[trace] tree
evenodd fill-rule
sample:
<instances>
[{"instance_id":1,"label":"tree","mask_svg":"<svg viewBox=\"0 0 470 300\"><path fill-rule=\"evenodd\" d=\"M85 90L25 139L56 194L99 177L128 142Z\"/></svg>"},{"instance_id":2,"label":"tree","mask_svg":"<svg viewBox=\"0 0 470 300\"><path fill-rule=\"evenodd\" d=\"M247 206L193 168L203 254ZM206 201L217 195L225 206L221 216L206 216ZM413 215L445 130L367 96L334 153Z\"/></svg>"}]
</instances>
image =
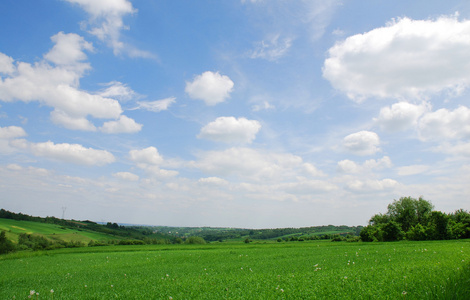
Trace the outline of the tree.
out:
<instances>
[{"instance_id":1,"label":"tree","mask_svg":"<svg viewBox=\"0 0 470 300\"><path fill-rule=\"evenodd\" d=\"M15 250L15 246L7 237L6 239L6 235L5 231L1 231L0 234L0 254L3 254L14 251Z\"/></svg>"},{"instance_id":2,"label":"tree","mask_svg":"<svg viewBox=\"0 0 470 300\"><path fill-rule=\"evenodd\" d=\"M401 228L400 224L394 221L391 221L387 223L380 226L382 231L383 241L397 241L403 239L404 235L404 233Z\"/></svg>"},{"instance_id":3,"label":"tree","mask_svg":"<svg viewBox=\"0 0 470 300\"><path fill-rule=\"evenodd\" d=\"M428 201L421 198L421 197L417 200L413 198L409 197L403 197L398 200L394 200L393 203L389 204L387 214L390 218L392 220L400 224L403 231L406 232L419 223L422 224L429 218L433 208L433 205Z\"/></svg>"},{"instance_id":4,"label":"tree","mask_svg":"<svg viewBox=\"0 0 470 300\"><path fill-rule=\"evenodd\" d=\"M429 229L430 227L430 238L436 240L448 239L449 237L448 222L449 224L449 217L445 214L439 211L433 211L430 218Z\"/></svg>"}]
</instances>

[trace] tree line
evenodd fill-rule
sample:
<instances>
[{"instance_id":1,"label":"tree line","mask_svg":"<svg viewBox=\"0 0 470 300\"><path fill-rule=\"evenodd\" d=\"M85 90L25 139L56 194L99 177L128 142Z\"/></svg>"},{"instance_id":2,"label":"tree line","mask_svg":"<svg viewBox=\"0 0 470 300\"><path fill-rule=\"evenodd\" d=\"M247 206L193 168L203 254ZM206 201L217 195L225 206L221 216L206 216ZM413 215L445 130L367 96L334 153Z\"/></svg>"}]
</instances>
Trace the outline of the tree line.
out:
<instances>
[{"instance_id":1,"label":"tree line","mask_svg":"<svg viewBox=\"0 0 470 300\"><path fill-rule=\"evenodd\" d=\"M425 200L421 197L417 199L410 197L402 197L388 205L386 214L376 214L369 219L369 224L361 230L360 235L361 240L365 242L378 241L396 241L405 239L418 241L421 240L436 240L459 239L470 238L470 214L467 210L459 209L452 213L447 214L440 211L434 211L434 207L430 201Z\"/></svg>"}]
</instances>

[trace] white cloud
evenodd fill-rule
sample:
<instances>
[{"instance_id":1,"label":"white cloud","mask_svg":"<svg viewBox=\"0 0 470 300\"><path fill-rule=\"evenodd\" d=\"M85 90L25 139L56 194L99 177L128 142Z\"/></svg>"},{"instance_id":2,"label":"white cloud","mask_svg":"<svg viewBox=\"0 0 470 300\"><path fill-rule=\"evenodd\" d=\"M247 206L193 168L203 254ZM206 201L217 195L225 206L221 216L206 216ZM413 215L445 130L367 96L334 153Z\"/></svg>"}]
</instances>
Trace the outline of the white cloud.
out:
<instances>
[{"instance_id":1,"label":"white cloud","mask_svg":"<svg viewBox=\"0 0 470 300\"><path fill-rule=\"evenodd\" d=\"M402 131L406 130L417 125L419 117L423 115L427 111L429 106L425 103L420 105L416 105L405 102L394 103L391 107L385 107L380 110L379 118L374 119L380 126L383 130L391 132Z\"/></svg>"},{"instance_id":2,"label":"white cloud","mask_svg":"<svg viewBox=\"0 0 470 300\"><path fill-rule=\"evenodd\" d=\"M226 75L221 75L217 72L206 71L200 75L196 76L192 82L186 82L186 86L185 91L192 99L196 99L203 100L207 105L212 106L225 101L231 95L228 95L232 92L234 84L232 80Z\"/></svg>"},{"instance_id":3,"label":"white cloud","mask_svg":"<svg viewBox=\"0 0 470 300\"><path fill-rule=\"evenodd\" d=\"M27 135L23 128L16 126L9 126L7 127L0 127L0 139L12 139L20 137L23 137Z\"/></svg>"},{"instance_id":4,"label":"white cloud","mask_svg":"<svg viewBox=\"0 0 470 300\"><path fill-rule=\"evenodd\" d=\"M459 93L470 84L470 64L464 63L470 60L470 20L458 21L456 17L442 17L435 20L412 20L408 18L403 18L392 22L386 26L365 33L352 36L329 49L329 57L324 61L323 75L335 88L347 94L349 98L359 101L369 97L421 98L425 96L443 91L448 91L452 93Z\"/></svg>"},{"instance_id":5,"label":"white cloud","mask_svg":"<svg viewBox=\"0 0 470 300\"><path fill-rule=\"evenodd\" d=\"M200 178L198 181L198 183L214 186L225 186L229 185L229 183L228 181L218 177L208 177L204 178Z\"/></svg>"},{"instance_id":6,"label":"white cloud","mask_svg":"<svg viewBox=\"0 0 470 300\"><path fill-rule=\"evenodd\" d=\"M121 115L118 120L105 122L101 128L100 128L102 132L107 133L115 134L118 133L134 133L140 131L143 125L137 123L132 119L124 115Z\"/></svg>"},{"instance_id":7,"label":"white cloud","mask_svg":"<svg viewBox=\"0 0 470 300\"><path fill-rule=\"evenodd\" d=\"M139 106L134 109L143 109L154 112L158 112L166 110L170 107L171 104L175 103L176 98L174 97L169 97L171 98L166 98L161 100L151 101L139 101L137 102Z\"/></svg>"},{"instance_id":8,"label":"white cloud","mask_svg":"<svg viewBox=\"0 0 470 300\"><path fill-rule=\"evenodd\" d=\"M284 56L288 51L292 44L292 38L285 38L280 41L280 33L272 36L267 38L267 39L257 43L254 50L249 53L249 57L253 59L259 58L264 59L271 61L275 61Z\"/></svg>"},{"instance_id":9,"label":"white cloud","mask_svg":"<svg viewBox=\"0 0 470 300\"><path fill-rule=\"evenodd\" d=\"M403 176L407 176L425 173L426 172L431 169L431 167L427 165L409 165L411 166L406 166L397 168L397 171L398 175Z\"/></svg>"},{"instance_id":10,"label":"white cloud","mask_svg":"<svg viewBox=\"0 0 470 300\"><path fill-rule=\"evenodd\" d=\"M139 180L139 176L135 174L128 172L118 172L113 174L114 177L127 181L137 181Z\"/></svg>"},{"instance_id":11,"label":"white cloud","mask_svg":"<svg viewBox=\"0 0 470 300\"><path fill-rule=\"evenodd\" d=\"M463 106L461 106L452 111L444 108L436 111L425 114L420 120L418 126L420 138L425 141L430 140L455 139L465 139L470 138L470 108Z\"/></svg>"},{"instance_id":12,"label":"white cloud","mask_svg":"<svg viewBox=\"0 0 470 300\"><path fill-rule=\"evenodd\" d=\"M369 131L362 131L346 136L343 140L343 146L349 151L357 155L371 155L376 153L381 150L379 149L380 141L379 137L376 133Z\"/></svg>"},{"instance_id":13,"label":"white cloud","mask_svg":"<svg viewBox=\"0 0 470 300\"><path fill-rule=\"evenodd\" d=\"M132 150L129 152L130 158L133 161L139 164L150 165L158 165L162 163L163 161L163 157L161 156L156 148L152 146L153 147L149 147L139 150Z\"/></svg>"},{"instance_id":14,"label":"white cloud","mask_svg":"<svg viewBox=\"0 0 470 300\"><path fill-rule=\"evenodd\" d=\"M13 73L15 69L15 68L13 64L14 60L10 57L0 52L0 73L7 74Z\"/></svg>"},{"instance_id":15,"label":"white cloud","mask_svg":"<svg viewBox=\"0 0 470 300\"><path fill-rule=\"evenodd\" d=\"M242 147L236 147L220 151L210 151L199 153L199 161L191 162L193 166L210 175L221 177L234 177L242 181L265 181L280 182L288 180L297 180L299 175L303 173L309 176L323 176L323 174L312 165L304 162L301 157L286 153L274 153L266 151Z\"/></svg>"},{"instance_id":16,"label":"white cloud","mask_svg":"<svg viewBox=\"0 0 470 300\"><path fill-rule=\"evenodd\" d=\"M83 50L93 50L92 45L76 34L65 34L61 32L51 38L56 44L48 53L44 55L45 60L38 62L33 65L23 62L18 62L13 72L9 72L5 78L0 78L0 100L9 102L14 101L21 101L25 102L38 101L42 104L55 108L51 113L51 120L56 124L72 130L97 131L96 126L87 118L90 116L96 118L117 120L105 122L101 130L106 133L115 133L122 132L131 133L140 131L142 125L125 116L121 115L122 109L118 101L109 97L115 97L122 100L130 99L136 95L130 88L119 82L111 82L106 89L97 94L94 94L78 89L80 79L86 70L91 68L88 62L84 62L87 57ZM2 54L0 60L7 61L6 56ZM55 66L50 65L46 60L53 62Z\"/></svg>"},{"instance_id":17,"label":"white cloud","mask_svg":"<svg viewBox=\"0 0 470 300\"><path fill-rule=\"evenodd\" d=\"M448 143L444 143L441 145L435 148L434 150L438 152L450 154L456 156L460 156L468 158L470 158L470 143L466 142L459 142L458 144L452 145Z\"/></svg>"},{"instance_id":18,"label":"white cloud","mask_svg":"<svg viewBox=\"0 0 470 300\"><path fill-rule=\"evenodd\" d=\"M53 111L52 111L50 115L51 115L51 120L56 124L61 125L66 128L69 129L73 130L92 131L96 131L96 128L87 118L83 117L73 117L62 111L57 109Z\"/></svg>"},{"instance_id":19,"label":"white cloud","mask_svg":"<svg viewBox=\"0 0 470 300\"><path fill-rule=\"evenodd\" d=\"M136 13L137 11L129 0L116 0L112 1L106 0L65 0L69 2L80 5L90 16L90 18L88 22L91 27L89 33L93 34L100 40L104 42L113 49L115 56L124 53L132 57L154 58L155 56L149 52L137 49L130 45L126 44L121 41L121 31L129 28L125 25L123 21L124 16Z\"/></svg>"},{"instance_id":20,"label":"white cloud","mask_svg":"<svg viewBox=\"0 0 470 300\"><path fill-rule=\"evenodd\" d=\"M353 191L360 192L373 192L387 190L391 190L397 187L398 187L399 183L396 181L392 179L374 180L370 179L372 180L354 180L348 183L347 184L347 188Z\"/></svg>"},{"instance_id":21,"label":"white cloud","mask_svg":"<svg viewBox=\"0 0 470 300\"><path fill-rule=\"evenodd\" d=\"M125 84L122 83L117 81L113 81L106 84L105 83L106 88L99 92L98 94L103 97L116 99L122 102L124 102L130 100L134 98L139 97L139 95Z\"/></svg>"},{"instance_id":22,"label":"white cloud","mask_svg":"<svg viewBox=\"0 0 470 300\"><path fill-rule=\"evenodd\" d=\"M349 160L345 160L339 161L337 165L338 165L337 170L343 173L364 173L369 172L373 170L378 170L392 167L392 163L390 158L388 156L384 156L384 157L378 160L372 159L366 161L362 164L359 164L353 161Z\"/></svg>"},{"instance_id":23,"label":"white cloud","mask_svg":"<svg viewBox=\"0 0 470 300\"><path fill-rule=\"evenodd\" d=\"M69 144L67 143L55 144L51 141L39 143L34 143L23 140L13 140L11 145L17 148L30 151L33 155L76 164L94 166L92 165L100 166L115 162L115 157L109 152L105 150L99 150L91 148L85 148L84 146L77 144Z\"/></svg>"},{"instance_id":24,"label":"white cloud","mask_svg":"<svg viewBox=\"0 0 470 300\"><path fill-rule=\"evenodd\" d=\"M14 143L15 139L18 138L23 137L27 135L23 128L16 126L8 126L6 127L0 127L0 153L3 154L9 154L13 153L17 151L16 147L12 146L12 142Z\"/></svg>"},{"instance_id":25,"label":"white cloud","mask_svg":"<svg viewBox=\"0 0 470 300\"><path fill-rule=\"evenodd\" d=\"M45 59L53 63L57 66L72 70L78 74L81 74L85 71L91 68L89 64L82 62L88 59L83 50L92 51L94 50L93 46L82 37L74 33L66 34L60 31L59 33L51 37L51 39L55 44L51 50L47 54L43 55Z\"/></svg>"},{"instance_id":26,"label":"white cloud","mask_svg":"<svg viewBox=\"0 0 470 300\"><path fill-rule=\"evenodd\" d=\"M225 117L220 117L203 127L200 132L198 138L207 139L220 142L231 143L251 143L255 139L257 134L261 127L261 124L255 120L249 120L245 118Z\"/></svg>"},{"instance_id":27,"label":"white cloud","mask_svg":"<svg viewBox=\"0 0 470 300\"><path fill-rule=\"evenodd\" d=\"M299 180L301 181L281 184L277 187L278 190L286 192L293 195L311 194L315 194L325 192L330 192L338 190L338 186L332 183L326 181L320 180Z\"/></svg>"}]
</instances>

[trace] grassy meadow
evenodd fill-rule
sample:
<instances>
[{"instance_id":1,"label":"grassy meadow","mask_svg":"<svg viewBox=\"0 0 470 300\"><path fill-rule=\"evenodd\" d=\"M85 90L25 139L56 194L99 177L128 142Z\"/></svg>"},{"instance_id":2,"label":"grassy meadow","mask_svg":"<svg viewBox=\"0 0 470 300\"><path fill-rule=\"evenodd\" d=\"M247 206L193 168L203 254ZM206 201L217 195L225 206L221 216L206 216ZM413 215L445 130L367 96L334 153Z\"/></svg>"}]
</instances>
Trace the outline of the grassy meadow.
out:
<instances>
[{"instance_id":1,"label":"grassy meadow","mask_svg":"<svg viewBox=\"0 0 470 300\"><path fill-rule=\"evenodd\" d=\"M33 299L469 299L470 291L470 240L446 241L371 243L355 243L320 241L309 241L293 243L214 243L203 245L160 245L87 247L48 251L20 252L0 256L0 299L27 299L34 290Z\"/></svg>"},{"instance_id":2,"label":"grassy meadow","mask_svg":"<svg viewBox=\"0 0 470 300\"><path fill-rule=\"evenodd\" d=\"M72 242L70 241L87 243L92 240L105 240L112 239L111 235L103 234L98 232L68 228L59 225L29 221L0 218L0 231L5 231L7 238L15 242L18 242L18 236L23 233L30 234L40 235L52 240L62 240L68 242Z\"/></svg>"}]
</instances>

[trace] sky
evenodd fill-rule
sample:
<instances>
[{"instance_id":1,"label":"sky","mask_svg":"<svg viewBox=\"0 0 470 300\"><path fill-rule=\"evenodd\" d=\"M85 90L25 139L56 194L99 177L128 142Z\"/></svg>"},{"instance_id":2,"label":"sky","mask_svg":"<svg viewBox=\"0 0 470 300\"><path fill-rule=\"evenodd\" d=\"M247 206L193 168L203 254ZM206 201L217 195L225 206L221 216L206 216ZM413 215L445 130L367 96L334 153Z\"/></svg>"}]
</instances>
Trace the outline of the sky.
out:
<instances>
[{"instance_id":1,"label":"sky","mask_svg":"<svg viewBox=\"0 0 470 300\"><path fill-rule=\"evenodd\" d=\"M405 196L430 200L437 210L450 213L458 209L470 210L470 3L465 1L285 0L180 1L142 0L4 0L0 4L0 207L15 212L80 220L171 226L261 228L301 227L327 225L366 225L373 214L386 212L388 203Z\"/></svg>"}]
</instances>

